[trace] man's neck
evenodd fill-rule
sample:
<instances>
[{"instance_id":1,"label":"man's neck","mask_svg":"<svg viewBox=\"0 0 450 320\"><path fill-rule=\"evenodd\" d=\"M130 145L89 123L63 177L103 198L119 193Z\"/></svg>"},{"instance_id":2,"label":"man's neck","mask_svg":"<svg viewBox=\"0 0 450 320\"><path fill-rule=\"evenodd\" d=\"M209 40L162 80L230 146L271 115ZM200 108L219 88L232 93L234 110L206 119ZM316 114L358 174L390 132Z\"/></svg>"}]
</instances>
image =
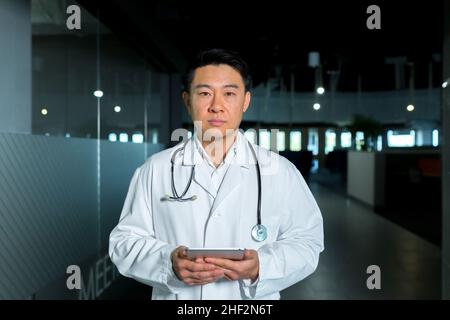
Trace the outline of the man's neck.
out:
<instances>
[{"instance_id":1,"label":"man's neck","mask_svg":"<svg viewBox=\"0 0 450 320\"><path fill-rule=\"evenodd\" d=\"M208 141L204 140L200 140L203 147L206 152L213 163L215 167L218 167L224 160L230 148L236 140L237 135L237 131L230 135L226 136L219 140Z\"/></svg>"}]
</instances>

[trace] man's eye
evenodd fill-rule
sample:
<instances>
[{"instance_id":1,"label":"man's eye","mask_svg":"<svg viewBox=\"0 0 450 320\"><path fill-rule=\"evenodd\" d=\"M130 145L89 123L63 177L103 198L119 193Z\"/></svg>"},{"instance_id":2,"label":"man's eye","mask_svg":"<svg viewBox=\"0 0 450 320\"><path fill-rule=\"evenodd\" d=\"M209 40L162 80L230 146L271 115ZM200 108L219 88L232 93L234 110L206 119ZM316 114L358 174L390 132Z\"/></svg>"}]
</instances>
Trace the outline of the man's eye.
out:
<instances>
[{"instance_id":1,"label":"man's eye","mask_svg":"<svg viewBox=\"0 0 450 320\"><path fill-rule=\"evenodd\" d=\"M233 92L226 92L226 96L234 96L237 95Z\"/></svg>"},{"instance_id":2,"label":"man's eye","mask_svg":"<svg viewBox=\"0 0 450 320\"><path fill-rule=\"evenodd\" d=\"M208 96L211 94L208 92L200 92L199 95L202 96Z\"/></svg>"}]
</instances>

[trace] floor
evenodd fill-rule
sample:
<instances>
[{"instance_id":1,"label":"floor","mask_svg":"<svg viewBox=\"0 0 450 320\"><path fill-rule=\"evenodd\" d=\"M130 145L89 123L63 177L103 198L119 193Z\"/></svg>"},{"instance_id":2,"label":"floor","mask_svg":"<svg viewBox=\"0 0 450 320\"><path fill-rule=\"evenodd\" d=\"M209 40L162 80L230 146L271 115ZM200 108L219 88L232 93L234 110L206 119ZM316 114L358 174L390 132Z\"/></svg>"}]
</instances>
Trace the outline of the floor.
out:
<instances>
[{"instance_id":1,"label":"floor","mask_svg":"<svg viewBox=\"0 0 450 320\"><path fill-rule=\"evenodd\" d=\"M426 205L414 206L408 204L404 206L398 206L379 207L376 209L376 213L387 218L389 220L423 238L440 247L441 247L442 235L442 216L441 209L437 209L436 205L430 206ZM346 180L340 173L331 173L327 170L323 170L311 175L310 183L316 182L324 186L345 197L346 197Z\"/></svg>"},{"instance_id":2,"label":"floor","mask_svg":"<svg viewBox=\"0 0 450 320\"><path fill-rule=\"evenodd\" d=\"M341 194L318 183L311 182L310 187L321 209L324 219L325 250L321 255L319 265L315 273L297 284L287 289L282 292L282 299L441 299L441 255L439 247L375 213L365 206L347 198ZM366 273L369 265L376 265L380 267L381 279L381 289L368 290L366 283L371 274Z\"/></svg>"}]
</instances>

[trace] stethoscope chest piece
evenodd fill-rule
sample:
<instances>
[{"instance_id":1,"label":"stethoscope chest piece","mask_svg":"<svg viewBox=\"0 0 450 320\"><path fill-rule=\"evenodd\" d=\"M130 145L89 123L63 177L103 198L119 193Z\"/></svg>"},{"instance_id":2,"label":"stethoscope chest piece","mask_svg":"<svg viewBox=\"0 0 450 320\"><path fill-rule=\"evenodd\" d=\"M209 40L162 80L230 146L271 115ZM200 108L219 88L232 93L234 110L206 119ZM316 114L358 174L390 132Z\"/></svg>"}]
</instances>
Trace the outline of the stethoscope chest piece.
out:
<instances>
[{"instance_id":1,"label":"stethoscope chest piece","mask_svg":"<svg viewBox=\"0 0 450 320\"><path fill-rule=\"evenodd\" d=\"M253 239L258 242L262 242L262 241L266 240L267 236L267 230L265 226L261 224L256 224L252 229L251 234Z\"/></svg>"}]
</instances>

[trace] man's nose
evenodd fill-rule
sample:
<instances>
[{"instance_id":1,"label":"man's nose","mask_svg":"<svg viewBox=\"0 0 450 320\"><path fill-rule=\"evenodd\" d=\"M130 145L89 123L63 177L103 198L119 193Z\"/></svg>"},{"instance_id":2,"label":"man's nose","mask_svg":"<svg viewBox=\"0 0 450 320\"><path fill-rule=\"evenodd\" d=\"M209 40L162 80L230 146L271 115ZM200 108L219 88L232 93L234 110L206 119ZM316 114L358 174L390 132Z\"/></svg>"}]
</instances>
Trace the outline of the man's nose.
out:
<instances>
[{"instance_id":1,"label":"man's nose","mask_svg":"<svg viewBox=\"0 0 450 320\"><path fill-rule=\"evenodd\" d=\"M209 108L209 111L215 113L219 112L223 110L223 101L221 97L219 95L215 94L214 96L213 94L213 100L212 98L211 104Z\"/></svg>"}]
</instances>

